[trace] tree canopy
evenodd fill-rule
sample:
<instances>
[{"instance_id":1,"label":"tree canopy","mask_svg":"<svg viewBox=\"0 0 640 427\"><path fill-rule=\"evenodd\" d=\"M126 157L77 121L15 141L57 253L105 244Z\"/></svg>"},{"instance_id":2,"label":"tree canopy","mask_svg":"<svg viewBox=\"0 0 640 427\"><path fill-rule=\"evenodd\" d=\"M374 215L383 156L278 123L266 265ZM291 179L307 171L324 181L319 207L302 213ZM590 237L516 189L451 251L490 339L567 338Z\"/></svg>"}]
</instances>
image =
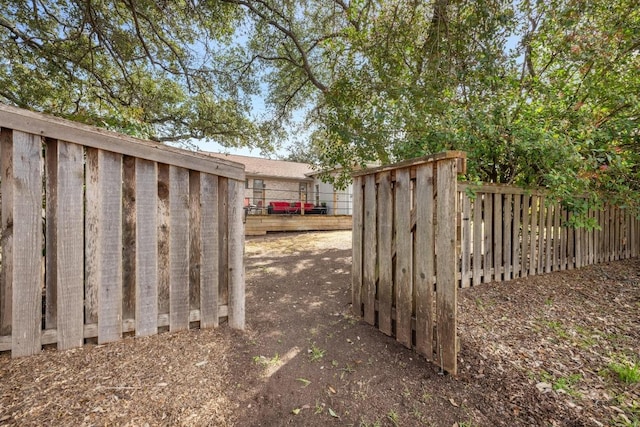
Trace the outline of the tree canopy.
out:
<instances>
[{"instance_id":1,"label":"tree canopy","mask_svg":"<svg viewBox=\"0 0 640 427\"><path fill-rule=\"evenodd\" d=\"M588 194L590 205L606 199L622 206L640 206L640 13L635 0L308 0L192 0L14 1L0 0L5 12L0 19L0 101L164 140L211 138L229 146L270 147L293 115L305 110L307 126L314 131L307 148L320 168L337 168L344 171L376 161L386 163L449 149L466 150L469 160L468 180L547 187L578 211L588 204L572 196ZM264 91L270 116L261 122L250 114L251 96ZM305 147L295 142L293 157L305 158Z\"/></svg>"},{"instance_id":2,"label":"tree canopy","mask_svg":"<svg viewBox=\"0 0 640 427\"><path fill-rule=\"evenodd\" d=\"M268 141L260 125L249 117L250 105L248 97L255 89L256 84L240 78L244 70L232 64L231 43L241 16L236 7L215 1L114 0L94 1L66 0L0 0L3 13L0 17L0 101L160 141L184 141L190 138L211 138L230 146L262 146Z\"/></svg>"},{"instance_id":3,"label":"tree canopy","mask_svg":"<svg viewBox=\"0 0 640 427\"><path fill-rule=\"evenodd\" d=\"M253 20L251 42L246 53L250 61L261 61L266 67L270 102L283 116L306 102L314 104L308 119L317 126L312 142L323 167L341 167L345 170L374 161L385 163L448 149L459 149L469 152L469 179L549 188L579 209L569 195L590 194L595 204L604 196L618 204L638 206L640 186L639 156L640 78L640 12L634 0L553 1L465 0L352 0L314 1L236 0Z\"/></svg>"}]
</instances>

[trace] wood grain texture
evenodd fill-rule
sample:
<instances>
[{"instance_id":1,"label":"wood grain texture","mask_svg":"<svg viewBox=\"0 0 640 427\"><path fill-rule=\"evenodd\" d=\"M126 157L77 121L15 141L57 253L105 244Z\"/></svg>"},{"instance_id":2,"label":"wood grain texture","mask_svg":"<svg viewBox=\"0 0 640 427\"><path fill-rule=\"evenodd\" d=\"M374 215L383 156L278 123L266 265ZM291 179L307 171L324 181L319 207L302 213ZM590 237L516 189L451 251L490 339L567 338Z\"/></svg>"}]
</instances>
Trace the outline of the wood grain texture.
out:
<instances>
[{"instance_id":1,"label":"wood grain texture","mask_svg":"<svg viewBox=\"0 0 640 427\"><path fill-rule=\"evenodd\" d=\"M57 269L57 217L58 203L57 199L58 187L58 140L45 139L45 180L46 184L45 201L45 307L45 329L55 329L57 326L57 297L58 293L57 288L57 282L58 278Z\"/></svg>"},{"instance_id":2,"label":"wood grain texture","mask_svg":"<svg viewBox=\"0 0 640 427\"><path fill-rule=\"evenodd\" d=\"M169 256L170 226L169 189L170 184L169 175L169 165L165 164L157 164L158 172L157 195L158 199L157 203L157 223L158 245L158 311L159 315L168 314L170 309L169 304L170 260Z\"/></svg>"},{"instance_id":3,"label":"wood grain texture","mask_svg":"<svg viewBox=\"0 0 640 427\"><path fill-rule=\"evenodd\" d=\"M493 199L494 194L490 193L486 193L483 195L484 199L484 211L483 215L484 221L484 264L483 283L490 283L493 279L493 266L494 268L493 259Z\"/></svg>"},{"instance_id":4,"label":"wood grain texture","mask_svg":"<svg viewBox=\"0 0 640 427\"><path fill-rule=\"evenodd\" d=\"M229 300L229 271L228 267L229 251L229 237L228 233L229 221L229 191L228 178L222 177L218 177L218 195L219 199L218 208L218 228L220 232L219 237L219 278L218 282L219 286L218 290L219 304L228 304Z\"/></svg>"},{"instance_id":5,"label":"wood grain texture","mask_svg":"<svg viewBox=\"0 0 640 427\"><path fill-rule=\"evenodd\" d=\"M122 335L122 190L122 155L101 150L98 153L98 230L97 253L98 271L98 340L99 344L121 340Z\"/></svg>"},{"instance_id":6,"label":"wood grain texture","mask_svg":"<svg viewBox=\"0 0 640 427\"><path fill-rule=\"evenodd\" d=\"M461 193L462 201L462 244L461 249L462 253L461 258L461 287L465 288L470 286L471 270L471 245L472 241L471 230L471 202L469 196L465 193Z\"/></svg>"},{"instance_id":7,"label":"wood grain texture","mask_svg":"<svg viewBox=\"0 0 640 427\"><path fill-rule=\"evenodd\" d=\"M100 218L99 211L100 202L99 197L98 150L93 148L86 148L85 153L85 219L85 298L84 302L85 322L89 324L97 324L98 320L98 296L99 282L98 271L99 267L98 258L98 226Z\"/></svg>"},{"instance_id":8,"label":"wood grain texture","mask_svg":"<svg viewBox=\"0 0 640 427\"><path fill-rule=\"evenodd\" d=\"M364 191L364 229L363 244L364 248L363 257L363 293L362 298L364 305L364 320L373 326L376 322L376 312L375 308L376 294L377 248L376 242L377 234L376 226L377 224L377 192L375 179L375 175L371 174L364 177L365 184Z\"/></svg>"},{"instance_id":9,"label":"wood grain texture","mask_svg":"<svg viewBox=\"0 0 640 427\"><path fill-rule=\"evenodd\" d=\"M538 248L537 244L538 230L537 223L538 221L539 197L535 195L531 195L530 216L529 239L530 245L529 252L528 271L529 275L535 275L537 272L537 252Z\"/></svg>"},{"instance_id":10,"label":"wood grain texture","mask_svg":"<svg viewBox=\"0 0 640 427\"><path fill-rule=\"evenodd\" d=\"M170 218L169 237L169 259L170 269L169 294L170 332L189 329L189 225L189 170L171 165L169 169L170 178L169 199Z\"/></svg>"},{"instance_id":11,"label":"wood grain texture","mask_svg":"<svg viewBox=\"0 0 640 427\"><path fill-rule=\"evenodd\" d=\"M512 237L513 217L513 195L509 194L503 196L504 198L504 206L503 213L504 217L503 228L503 245L504 267L504 280L507 281L512 279L513 266L512 265L512 247L513 241Z\"/></svg>"},{"instance_id":12,"label":"wood grain texture","mask_svg":"<svg viewBox=\"0 0 640 427\"><path fill-rule=\"evenodd\" d=\"M364 208L363 203L364 199L363 190L363 178L355 176L353 182L353 209L352 246L352 309L355 316L360 317L363 315L362 306L362 287L363 267L362 263L363 241Z\"/></svg>"},{"instance_id":13,"label":"wood grain texture","mask_svg":"<svg viewBox=\"0 0 640 427\"><path fill-rule=\"evenodd\" d=\"M12 298L12 357L28 356L40 352L41 342L42 289L44 280L42 273L42 199L43 193L41 163L41 137L14 130L13 135L13 227L14 235L12 256L12 283L13 287Z\"/></svg>"},{"instance_id":14,"label":"wood grain texture","mask_svg":"<svg viewBox=\"0 0 640 427\"><path fill-rule=\"evenodd\" d=\"M84 342L83 334L84 316L83 310L84 288L84 277L83 264L84 260L83 205L84 165L84 151L82 146L75 144L61 141L57 145L57 213L56 235L57 247L57 266L56 270L57 278L57 321L58 349L63 350L82 346Z\"/></svg>"},{"instance_id":15,"label":"wood grain texture","mask_svg":"<svg viewBox=\"0 0 640 427\"><path fill-rule=\"evenodd\" d=\"M416 314L416 350L428 360L434 360L433 348L434 302L435 248L434 207L433 164L420 165L416 171L416 217L415 240L414 275Z\"/></svg>"},{"instance_id":16,"label":"wood grain texture","mask_svg":"<svg viewBox=\"0 0 640 427\"><path fill-rule=\"evenodd\" d=\"M12 300L13 254L13 188L14 184L13 171L13 134L9 129L0 128L0 148L1 152L0 163L0 194L2 195L0 209L0 247L2 259L2 268L0 271L0 335L11 335L12 309Z\"/></svg>"},{"instance_id":17,"label":"wood grain texture","mask_svg":"<svg viewBox=\"0 0 640 427\"><path fill-rule=\"evenodd\" d=\"M200 300L201 254L201 241L200 237L201 229L201 204L200 177L200 173L195 171L189 171L189 246L189 302L190 310L200 309Z\"/></svg>"},{"instance_id":18,"label":"wood grain texture","mask_svg":"<svg viewBox=\"0 0 640 427\"><path fill-rule=\"evenodd\" d=\"M483 220L482 218L483 210L482 206L483 198L481 194L476 194L476 197L473 202L473 260L472 258L473 266L473 285L476 286L482 282L483 272Z\"/></svg>"},{"instance_id":19,"label":"wood grain texture","mask_svg":"<svg viewBox=\"0 0 640 427\"><path fill-rule=\"evenodd\" d=\"M135 170L135 184L136 218L135 223L136 247L135 254L136 258L135 267L135 328L136 336L148 336L156 334L158 330L158 233L157 224L158 220L157 173L157 164L148 160L136 159Z\"/></svg>"},{"instance_id":20,"label":"wood grain texture","mask_svg":"<svg viewBox=\"0 0 640 427\"><path fill-rule=\"evenodd\" d=\"M521 221L521 242L520 259L521 277L527 277L529 270L529 244L531 235L529 226L530 224L529 217L529 213L531 196L527 195L523 195L521 203L522 214Z\"/></svg>"},{"instance_id":21,"label":"wood grain texture","mask_svg":"<svg viewBox=\"0 0 640 427\"><path fill-rule=\"evenodd\" d=\"M494 271L494 281L498 282L502 281L503 255L502 251L503 247L502 239L503 240L502 232L503 228L503 213L502 194L494 194L493 217L493 251L494 257L493 261Z\"/></svg>"},{"instance_id":22,"label":"wood grain texture","mask_svg":"<svg viewBox=\"0 0 640 427\"><path fill-rule=\"evenodd\" d=\"M521 252L522 244L521 246L522 233L521 226L522 210L521 203L523 196L521 195L514 195L513 214L512 248L512 277L515 278L521 277Z\"/></svg>"},{"instance_id":23,"label":"wood grain texture","mask_svg":"<svg viewBox=\"0 0 640 427\"><path fill-rule=\"evenodd\" d=\"M408 168L396 170L394 213L396 257L395 282L396 317L396 340L410 349L412 345L412 331L411 324L413 305L413 275L412 268L413 264L412 255L413 250L411 230L411 213L410 172Z\"/></svg>"},{"instance_id":24,"label":"wood grain texture","mask_svg":"<svg viewBox=\"0 0 640 427\"><path fill-rule=\"evenodd\" d=\"M436 233L436 268L437 286L436 296L437 318L437 340L438 344L437 353L442 368L453 375L457 374L457 297L456 268L457 262L455 225L457 170L455 161L450 160L437 163L437 203L436 220L437 224Z\"/></svg>"},{"instance_id":25,"label":"wood grain texture","mask_svg":"<svg viewBox=\"0 0 640 427\"><path fill-rule=\"evenodd\" d=\"M123 173L122 184L123 188L122 201L122 217L123 239L122 243L123 247L122 253L123 261L123 318L127 319L135 317L136 307L136 264L136 223L137 217L136 210L137 208L136 197L136 158L129 156L123 156Z\"/></svg>"},{"instance_id":26,"label":"wood grain texture","mask_svg":"<svg viewBox=\"0 0 640 427\"><path fill-rule=\"evenodd\" d=\"M393 197L391 185L391 175L389 171L381 173L378 180L377 229L377 257L379 264L378 295L379 304L378 311L378 319L379 329L384 333L391 336L393 334L392 323L393 287L392 250L393 228Z\"/></svg>"},{"instance_id":27,"label":"wood grain texture","mask_svg":"<svg viewBox=\"0 0 640 427\"><path fill-rule=\"evenodd\" d=\"M218 177L213 175L201 173L200 178L200 200L201 204L200 243L202 258L200 272L200 310L201 316L199 325L203 328L218 327L219 323L218 298L219 281L219 244L218 211Z\"/></svg>"},{"instance_id":28,"label":"wood grain texture","mask_svg":"<svg viewBox=\"0 0 640 427\"><path fill-rule=\"evenodd\" d=\"M242 219L244 214L243 207L243 198L244 178L240 181L231 179L228 179L228 211L229 225L228 229L229 237L229 259L228 263L229 267L229 326L234 329L243 330L246 324L245 313L245 280L244 261L243 257L244 253L244 225Z\"/></svg>"}]
</instances>

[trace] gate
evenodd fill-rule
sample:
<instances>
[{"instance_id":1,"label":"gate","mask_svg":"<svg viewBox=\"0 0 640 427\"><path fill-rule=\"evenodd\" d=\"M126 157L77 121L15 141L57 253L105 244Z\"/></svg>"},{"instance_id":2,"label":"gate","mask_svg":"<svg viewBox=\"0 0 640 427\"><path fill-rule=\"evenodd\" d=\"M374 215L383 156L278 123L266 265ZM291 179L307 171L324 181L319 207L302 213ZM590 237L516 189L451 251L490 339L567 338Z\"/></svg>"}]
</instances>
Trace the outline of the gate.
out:
<instances>
[{"instance_id":1,"label":"gate","mask_svg":"<svg viewBox=\"0 0 640 427\"><path fill-rule=\"evenodd\" d=\"M352 297L354 313L409 348L414 348L428 360L436 363L443 369L455 375L457 371L456 307L457 303L457 266L459 238L457 175L465 172L466 158L463 152L450 151L435 155L356 173L353 186L353 252Z\"/></svg>"}]
</instances>

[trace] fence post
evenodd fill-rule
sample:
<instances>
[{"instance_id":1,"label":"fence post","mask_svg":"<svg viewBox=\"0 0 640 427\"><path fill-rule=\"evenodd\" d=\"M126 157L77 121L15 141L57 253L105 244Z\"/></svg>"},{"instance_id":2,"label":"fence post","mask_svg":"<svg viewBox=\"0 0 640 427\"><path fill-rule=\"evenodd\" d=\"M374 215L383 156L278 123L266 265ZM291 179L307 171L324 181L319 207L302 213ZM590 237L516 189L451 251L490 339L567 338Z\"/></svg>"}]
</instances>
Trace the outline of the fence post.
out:
<instances>
[{"instance_id":1,"label":"fence post","mask_svg":"<svg viewBox=\"0 0 640 427\"><path fill-rule=\"evenodd\" d=\"M457 159L447 159L437 163L437 207L436 216L437 220L436 233L436 272L437 282L436 303L438 316L437 325L437 356L443 369L455 375L457 371L457 338L456 334L457 320L457 285L456 276L457 268L456 241Z\"/></svg>"}]
</instances>

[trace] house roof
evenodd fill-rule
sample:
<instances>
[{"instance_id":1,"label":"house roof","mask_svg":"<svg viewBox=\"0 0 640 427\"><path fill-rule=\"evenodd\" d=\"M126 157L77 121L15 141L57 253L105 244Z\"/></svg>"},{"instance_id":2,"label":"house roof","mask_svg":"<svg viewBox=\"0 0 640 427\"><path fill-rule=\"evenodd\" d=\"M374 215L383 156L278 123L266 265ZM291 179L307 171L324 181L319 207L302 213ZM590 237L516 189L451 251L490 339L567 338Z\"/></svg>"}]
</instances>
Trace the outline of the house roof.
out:
<instances>
[{"instance_id":1,"label":"house roof","mask_svg":"<svg viewBox=\"0 0 640 427\"><path fill-rule=\"evenodd\" d=\"M251 177L266 177L307 181L311 179L308 175L315 171L310 164L286 161L282 160L274 160L247 156L219 153L211 153L205 153L217 158L240 163L245 165L245 175Z\"/></svg>"}]
</instances>

